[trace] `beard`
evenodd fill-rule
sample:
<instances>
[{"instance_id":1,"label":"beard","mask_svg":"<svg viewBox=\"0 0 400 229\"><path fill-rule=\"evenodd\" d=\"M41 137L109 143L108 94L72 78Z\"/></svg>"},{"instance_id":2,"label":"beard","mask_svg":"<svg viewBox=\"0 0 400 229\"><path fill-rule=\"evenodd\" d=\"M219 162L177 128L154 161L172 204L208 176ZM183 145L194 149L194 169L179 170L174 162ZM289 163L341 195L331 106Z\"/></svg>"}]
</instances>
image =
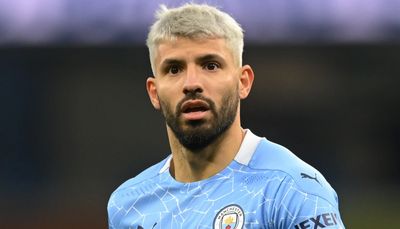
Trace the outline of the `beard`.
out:
<instances>
[{"instance_id":1,"label":"beard","mask_svg":"<svg viewBox=\"0 0 400 229\"><path fill-rule=\"evenodd\" d=\"M160 99L161 109L167 124L169 126L181 145L193 152L200 151L215 141L220 136L227 131L234 121L236 117L239 102L239 98L236 87L236 90L227 93L222 97L221 106L218 110L215 104L212 100L201 95L195 92L190 92L175 106L175 113L170 106L168 106L166 102ZM181 108L183 103L189 100L195 100L193 99L205 101L209 106L209 110L212 114L211 120L192 120L184 121L180 119L182 112Z\"/></svg>"}]
</instances>

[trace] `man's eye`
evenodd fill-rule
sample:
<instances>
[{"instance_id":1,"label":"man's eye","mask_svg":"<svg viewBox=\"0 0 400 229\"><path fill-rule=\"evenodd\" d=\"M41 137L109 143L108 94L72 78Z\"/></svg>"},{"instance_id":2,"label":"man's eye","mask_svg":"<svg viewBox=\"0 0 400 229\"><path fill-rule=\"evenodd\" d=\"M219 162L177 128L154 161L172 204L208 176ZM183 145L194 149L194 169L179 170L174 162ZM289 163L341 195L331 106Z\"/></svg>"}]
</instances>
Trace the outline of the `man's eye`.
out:
<instances>
[{"instance_id":1,"label":"man's eye","mask_svg":"<svg viewBox=\"0 0 400 229\"><path fill-rule=\"evenodd\" d=\"M207 63L204 67L206 70L213 71L218 70L216 69L220 68L220 65L214 62L209 62L211 63Z\"/></svg>"},{"instance_id":2,"label":"man's eye","mask_svg":"<svg viewBox=\"0 0 400 229\"><path fill-rule=\"evenodd\" d=\"M180 71L180 67L176 65L174 65L169 68L169 73L172 74L178 74Z\"/></svg>"}]
</instances>

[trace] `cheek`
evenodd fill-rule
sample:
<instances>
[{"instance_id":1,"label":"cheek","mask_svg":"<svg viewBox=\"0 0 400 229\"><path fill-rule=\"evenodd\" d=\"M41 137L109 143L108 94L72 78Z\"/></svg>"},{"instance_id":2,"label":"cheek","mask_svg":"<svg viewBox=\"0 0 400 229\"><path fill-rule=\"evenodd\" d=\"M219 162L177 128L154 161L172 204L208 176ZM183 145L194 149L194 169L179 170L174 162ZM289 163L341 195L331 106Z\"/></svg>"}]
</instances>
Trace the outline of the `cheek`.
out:
<instances>
[{"instance_id":1,"label":"cheek","mask_svg":"<svg viewBox=\"0 0 400 229\"><path fill-rule=\"evenodd\" d=\"M177 93L161 91L159 91L158 95L157 95L160 102L161 108L162 109L164 110L167 109L171 112L175 112L176 105L178 102Z\"/></svg>"},{"instance_id":2,"label":"cheek","mask_svg":"<svg viewBox=\"0 0 400 229\"><path fill-rule=\"evenodd\" d=\"M220 84L223 85L218 90L217 94L218 100L217 102L221 104L221 106L225 99L226 100L227 97L231 98L235 97L239 97L239 89L238 91L239 86L237 82L235 82L229 81L224 84Z\"/></svg>"}]
</instances>

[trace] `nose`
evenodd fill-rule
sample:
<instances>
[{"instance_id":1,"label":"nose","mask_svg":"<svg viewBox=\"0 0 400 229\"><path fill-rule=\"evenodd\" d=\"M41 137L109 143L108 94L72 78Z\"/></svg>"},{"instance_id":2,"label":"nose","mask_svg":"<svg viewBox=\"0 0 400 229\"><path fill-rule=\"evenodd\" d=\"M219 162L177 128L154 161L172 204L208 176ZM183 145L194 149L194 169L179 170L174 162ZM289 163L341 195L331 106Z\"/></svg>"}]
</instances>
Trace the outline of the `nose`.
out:
<instances>
[{"instance_id":1,"label":"nose","mask_svg":"<svg viewBox=\"0 0 400 229\"><path fill-rule=\"evenodd\" d=\"M195 66L188 66L187 68L185 81L183 87L183 92L184 94L193 93L202 93L203 91L203 87L201 81L200 75L199 75Z\"/></svg>"}]
</instances>

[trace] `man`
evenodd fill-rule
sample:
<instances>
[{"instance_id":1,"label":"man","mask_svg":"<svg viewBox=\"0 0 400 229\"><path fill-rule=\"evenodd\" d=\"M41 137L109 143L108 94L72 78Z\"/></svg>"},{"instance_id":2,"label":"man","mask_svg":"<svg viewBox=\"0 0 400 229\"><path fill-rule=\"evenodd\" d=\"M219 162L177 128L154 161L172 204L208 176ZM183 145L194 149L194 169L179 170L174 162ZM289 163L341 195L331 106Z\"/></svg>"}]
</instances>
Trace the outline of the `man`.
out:
<instances>
[{"instance_id":1,"label":"man","mask_svg":"<svg viewBox=\"0 0 400 229\"><path fill-rule=\"evenodd\" d=\"M254 75L251 67L247 65L242 66L243 32L238 23L227 14L207 5L188 4L174 9L161 8L157 15L158 19L151 28L147 40L154 77L147 78L146 86L152 105L164 115L171 152L170 156L121 185L111 196L108 206L109 228L218 228L296 228L344 228L339 214L337 196L333 189L318 171L298 158L285 148L255 135L250 130L242 129L240 121L240 100L247 97L252 86Z\"/></svg>"}]
</instances>

